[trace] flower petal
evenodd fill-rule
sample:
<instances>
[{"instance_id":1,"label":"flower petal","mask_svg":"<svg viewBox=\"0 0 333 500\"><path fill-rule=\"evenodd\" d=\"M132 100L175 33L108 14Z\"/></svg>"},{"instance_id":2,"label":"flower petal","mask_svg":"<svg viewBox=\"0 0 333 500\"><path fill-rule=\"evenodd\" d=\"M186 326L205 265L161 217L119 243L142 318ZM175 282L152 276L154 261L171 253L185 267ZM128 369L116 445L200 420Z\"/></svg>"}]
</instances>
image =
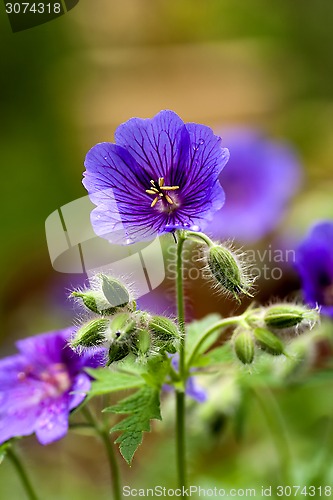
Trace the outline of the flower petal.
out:
<instances>
[{"instance_id":1,"label":"flower petal","mask_svg":"<svg viewBox=\"0 0 333 500\"><path fill-rule=\"evenodd\" d=\"M89 376L84 373L80 373L76 378L71 388L69 396L69 409L71 410L75 408L80 405L85 398L90 388L91 382Z\"/></svg>"},{"instance_id":2,"label":"flower petal","mask_svg":"<svg viewBox=\"0 0 333 500\"><path fill-rule=\"evenodd\" d=\"M18 349L26 358L32 364L43 365L47 366L51 363L61 363L62 359L62 351L73 329L69 328L64 330L54 331L20 340L15 343Z\"/></svg>"},{"instance_id":3,"label":"flower petal","mask_svg":"<svg viewBox=\"0 0 333 500\"><path fill-rule=\"evenodd\" d=\"M135 240L146 239L155 235L163 223L163 219L159 213L151 207L152 198L145 192L150 184L151 176L139 166L134 159L124 148L107 143L97 145L88 152L85 163L87 169L83 183L87 190L92 201L99 206L92 212L91 219L96 234L114 242L120 241L125 242L129 238Z\"/></svg>"},{"instance_id":4,"label":"flower petal","mask_svg":"<svg viewBox=\"0 0 333 500\"><path fill-rule=\"evenodd\" d=\"M36 436L39 442L44 445L49 444L60 439L65 436L68 431L69 407L68 400L68 396L64 396L58 399L50 401L41 412L36 423Z\"/></svg>"},{"instance_id":5,"label":"flower petal","mask_svg":"<svg viewBox=\"0 0 333 500\"><path fill-rule=\"evenodd\" d=\"M140 166L148 173L151 179L157 181L158 177L164 177L166 186L173 182L173 173L177 169L179 164L184 164L187 160L189 153L189 138L184 123L176 113L168 110L164 110L151 119L144 119L134 118L119 126L115 134L116 143L121 146L127 149Z\"/></svg>"}]
</instances>

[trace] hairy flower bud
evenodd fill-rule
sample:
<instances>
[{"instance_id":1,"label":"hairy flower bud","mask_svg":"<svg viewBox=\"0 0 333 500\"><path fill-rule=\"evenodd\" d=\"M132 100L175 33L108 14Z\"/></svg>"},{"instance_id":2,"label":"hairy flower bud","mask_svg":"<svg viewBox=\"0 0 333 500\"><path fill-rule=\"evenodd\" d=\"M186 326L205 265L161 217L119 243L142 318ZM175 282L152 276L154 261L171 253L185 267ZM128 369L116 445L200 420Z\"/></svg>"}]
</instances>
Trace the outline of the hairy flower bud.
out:
<instances>
[{"instance_id":1,"label":"hairy flower bud","mask_svg":"<svg viewBox=\"0 0 333 500\"><path fill-rule=\"evenodd\" d=\"M288 328L293 327L299 324L304 320L311 322L316 322L318 318L318 314L316 310L311 310L303 306L296 305L292 304L280 304L269 307L265 313L264 318L265 323L269 327L280 329Z\"/></svg>"},{"instance_id":2,"label":"hairy flower bud","mask_svg":"<svg viewBox=\"0 0 333 500\"><path fill-rule=\"evenodd\" d=\"M208 253L208 258L207 260L208 266L213 276L218 283L220 285L228 292L232 294L235 299L239 301L239 295L243 294L251 296L249 292L250 283L244 272L243 267L235 254L224 246L214 245L209 248Z\"/></svg>"},{"instance_id":3,"label":"hairy flower bud","mask_svg":"<svg viewBox=\"0 0 333 500\"><path fill-rule=\"evenodd\" d=\"M109 327L110 321L104 318L97 318L99 319L94 319L83 325L76 333L74 337L71 342L71 346L74 348L81 347L88 348L95 347L103 343L106 339L105 334Z\"/></svg>"},{"instance_id":4,"label":"hairy flower bud","mask_svg":"<svg viewBox=\"0 0 333 500\"><path fill-rule=\"evenodd\" d=\"M112 319L110 325L110 330L111 340L115 339L119 339L127 337L134 332L136 328L136 324L132 317L129 313L117 313Z\"/></svg>"},{"instance_id":5,"label":"hairy flower bud","mask_svg":"<svg viewBox=\"0 0 333 500\"><path fill-rule=\"evenodd\" d=\"M101 276L102 282L102 290L105 297L112 307L124 307L128 304L130 299L129 294L127 290L124 285L115 279L102 274Z\"/></svg>"},{"instance_id":6,"label":"hairy flower bud","mask_svg":"<svg viewBox=\"0 0 333 500\"><path fill-rule=\"evenodd\" d=\"M273 355L280 355L284 353L284 346L282 342L278 337L268 330L263 328L254 328L254 333L255 337L259 344L264 350Z\"/></svg>"},{"instance_id":7,"label":"hairy flower bud","mask_svg":"<svg viewBox=\"0 0 333 500\"><path fill-rule=\"evenodd\" d=\"M129 313L119 313L113 317L110 323L109 334L109 340L111 343L109 348L107 365L109 366L112 362L118 361L126 357L131 351L132 347L135 342L136 324L132 317Z\"/></svg>"},{"instance_id":8,"label":"hairy flower bud","mask_svg":"<svg viewBox=\"0 0 333 500\"><path fill-rule=\"evenodd\" d=\"M249 330L243 330L236 334L234 345L235 352L239 360L244 364L252 364L254 357L254 340L252 335Z\"/></svg>"},{"instance_id":9,"label":"hairy flower bud","mask_svg":"<svg viewBox=\"0 0 333 500\"><path fill-rule=\"evenodd\" d=\"M72 292L71 296L80 298L87 309L97 314L110 315L114 314L116 311L116 307L111 307L109 303L101 292L96 291L92 290L81 291L83 292L76 291Z\"/></svg>"},{"instance_id":10,"label":"hairy flower bud","mask_svg":"<svg viewBox=\"0 0 333 500\"><path fill-rule=\"evenodd\" d=\"M150 321L148 327L152 333L160 348L170 353L175 353L177 350L177 345L180 338L180 334L177 327L173 321L165 317L161 316L153 316Z\"/></svg>"},{"instance_id":11,"label":"hairy flower bud","mask_svg":"<svg viewBox=\"0 0 333 500\"><path fill-rule=\"evenodd\" d=\"M119 361L125 358L130 352L130 347L131 346L126 343L121 343L115 342L110 345L109 349L108 354L107 366L114 362Z\"/></svg>"},{"instance_id":12,"label":"hairy flower bud","mask_svg":"<svg viewBox=\"0 0 333 500\"><path fill-rule=\"evenodd\" d=\"M146 330L141 328L138 332L136 343L136 348L135 350L138 355L140 355L144 356L148 354L151 346L151 340L150 333Z\"/></svg>"}]
</instances>

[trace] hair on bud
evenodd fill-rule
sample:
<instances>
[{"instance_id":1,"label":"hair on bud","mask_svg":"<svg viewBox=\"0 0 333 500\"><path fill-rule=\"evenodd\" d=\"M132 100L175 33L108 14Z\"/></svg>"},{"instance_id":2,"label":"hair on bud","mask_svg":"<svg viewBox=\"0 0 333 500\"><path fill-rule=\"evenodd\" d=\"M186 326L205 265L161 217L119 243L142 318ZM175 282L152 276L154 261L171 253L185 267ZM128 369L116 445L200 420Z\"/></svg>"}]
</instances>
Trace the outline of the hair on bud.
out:
<instances>
[{"instance_id":1,"label":"hair on bud","mask_svg":"<svg viewBox=\"0 0 333 500\"><path fill-rule=\"evenodd\" d=\"M98 318L90 321L86 323L78 329L70 343L72 348L76 348L80 347L85 348L89 348L96 347L104 343L106 339L106 333L108 329L110 324L110 320L103 318Z\"/></svg>"},{"instance_id":2,"label":"hair on bud","mask_svg":"<svg viewBox=\"0 0 333 500\"><path fill-rule=\"evenodd\" d=\"M265 312L264 317L264 321L267 326L271 328L282 329L291 328L303 324L311 326L317 322L319 317L318 311L315 309L309 309L302 305L290 304L284 303L286 304L277 304L269 307Z\"/></svg>"},{"instance_id":3,"label":"hair on bud","mask_svg":"<svg viewBox=\"0 0 333 500\"><path fill-rule=\"evenodd\" d=\"M222 288L222 290L231 295L238 301L240 301L240 296L245 295L252 297L249 291L252 285L252 280L247 274L246 266L243 260L237 256L237 253L222 245L212 245L207 251L207 265L212 275L218 286Z\"/></svg>"}]
</instances>

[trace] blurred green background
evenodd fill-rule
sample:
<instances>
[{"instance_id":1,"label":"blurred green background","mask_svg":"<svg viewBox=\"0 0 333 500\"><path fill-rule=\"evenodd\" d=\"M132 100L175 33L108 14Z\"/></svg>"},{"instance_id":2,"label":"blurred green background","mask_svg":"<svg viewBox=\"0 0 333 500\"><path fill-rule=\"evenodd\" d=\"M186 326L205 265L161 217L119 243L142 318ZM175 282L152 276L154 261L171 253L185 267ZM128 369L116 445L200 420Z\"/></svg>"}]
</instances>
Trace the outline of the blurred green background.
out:
<instances>
[{"instance_id":1,"label":"blurred green background","mask_svg":"<svg viewBox=\"0 0 333 500\"><path fill-rule=\"evenodd\" d=\"M240 124L260 127L271 137L287 139L296 147L304 165L305 177L303 188L292 204L286 217L274 234L258 244L264 247L281 234L299 238L314 220L333 217L333 3L329 0L279 0L153 0L104 0L94 1L82 0L69 13L47 24L13 34L3 7L0 13L1 66L0 77L0 108L2 113L0 143L3 176L0 259L1 263L1 354L12 353L15 339L70 324L73 311L65 296L77 277L61 275L52 269L46 244L44 224L49 214L61 206L86 194L81 182L84 155L95 142L112 141L116 126L132 116L151 117L162 109L173 109L186 121L196 121L217 128ZM244 442L235 441L232 426L223 427L223 434L205 443L191 434L191 470L197 484L248 487L273 484L278 476L273 443L260 406L250 399ZM40 479L42 495L45 500L85 498L108 498L108 473L101 448L89 437L69 436L63 441L44 448L37 446L33 437L22 442L22 451L28 461L34 480ZM315 384L295 387L287 391L277 391L276 397L287 420L299 462L293 480L303 484L308 475L309 457L318 456L323 444L333 440L327 430L332 424L332 382L328 380ZM159 425L157 436L147 436L131 470L124 466L125 484L140 486L163 484L173 485L174 462L170 428L165 432ZM21 498L23 493L8 463L0 466L0 498ZM297 280L287 272L282 284L264 283L263 301L273 295L283 296L298 288ZM198 317L222 305L217 300L204 302L193 290L194 309ZM330 463L319 475L318 484L333 484L333 471Z\"/></svg>"}]
</instances>

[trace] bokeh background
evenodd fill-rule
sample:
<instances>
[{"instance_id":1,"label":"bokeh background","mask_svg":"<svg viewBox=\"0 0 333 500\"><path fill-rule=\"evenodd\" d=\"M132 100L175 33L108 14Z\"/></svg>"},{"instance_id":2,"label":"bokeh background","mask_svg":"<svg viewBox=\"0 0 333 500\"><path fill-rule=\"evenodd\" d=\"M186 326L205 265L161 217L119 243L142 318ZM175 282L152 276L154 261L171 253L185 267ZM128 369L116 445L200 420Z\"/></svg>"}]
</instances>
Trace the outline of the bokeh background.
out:
<instances>
[{"instance_id":1,"label":"bokeh background","mask_svg":"<svg viewBox=\"0 0 333 500\"><path fill-rule=\"evenodd\" d=\"M96 142L111 141L117 125L133 116L150 117L162 109L173 109L186 121L205 123L216 130L237 125L260 128L269 138L289 141L298 153L304 170L302 188L294 198L283 218L270 234L252 244L251 248L266 249L270 244L294 245L315 220L333 217L333 3L329 0L279 0L172 0L104 0L94 1L83 0L69 13L47 24L13 34L3 7L0 13L1 66L0 81L2 191L0 260L1 264L1 355L14 353L14 341L19 338L71 324L74 310L67 298L69 289L82 281L82 276L58 274L51 266L45 236L45 220L54 210L86 194L81 182L85 154ZM246 488L279 483L274 444L280 432L267 423L260 404L247 397L244 429L241 439L234 429L234 422L226 410L221 425L213 428L209 438L203 440L199 424L194 420L190 437L190 466L192 478L197 484ZM21 448L35 482L40 481L41 497L47 500L86 498L108 498L108 472L102 449L91 437L71 434L64 440L42 449L32 437L22 441ZM332 464L321 465L320 458L333 448L332 425L332 380L327 379L276 390L276 401L287 423L297 459L293 478L294 484L305 484L316 468L315 481L323 485L333 483ZM124 483L139 487L161 484L173 486L175 472L171 426L167 423L166 428L156 425L156 435L147 435L132 468L123 467ZM260 282L257 300L264 303L271 297L289 297L299 290L298 279L291 266L286 266L282 280ZM236 306L205 293L204 300L197 284L192 283L188 291L191 305L190 313L195 319L215 310L229 314ZM22 489L7 461L0 466L0 498L22 498ZM156 300L170 300L169 286L163 285ZM221 387L221 395L231 390Z\"/></svg>"}]
</instances>

